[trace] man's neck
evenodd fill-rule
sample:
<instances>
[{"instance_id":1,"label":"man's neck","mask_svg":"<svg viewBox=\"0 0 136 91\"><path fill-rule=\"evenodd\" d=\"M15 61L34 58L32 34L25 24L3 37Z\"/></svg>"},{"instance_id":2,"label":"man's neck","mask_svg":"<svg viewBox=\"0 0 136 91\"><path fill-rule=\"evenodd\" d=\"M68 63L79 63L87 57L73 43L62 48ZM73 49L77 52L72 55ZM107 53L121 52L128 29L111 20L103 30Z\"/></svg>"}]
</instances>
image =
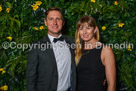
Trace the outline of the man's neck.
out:
<instances>
[{"instance_id":1,"label":"man's neck","mask_svg":"<svg viewBox=\"0 0 136 91\"><path fill-rule=\"evenodd\" d=\"M60 37L62 34L61 33L57 35L53 35L48 33L48 35L49 35L56 38Z\"/></svg>"},{"instance_id":2,"label":"man's neck","mask_svg":"<svg viewBox=\"0 0 136 91\"><path fill-rule=\"evenodd\" d=\"M50 36L58 38L61 34L62 33L56 34L52 34L48 33L49 36L50 34Z\"/></svg>"}]
</instances>

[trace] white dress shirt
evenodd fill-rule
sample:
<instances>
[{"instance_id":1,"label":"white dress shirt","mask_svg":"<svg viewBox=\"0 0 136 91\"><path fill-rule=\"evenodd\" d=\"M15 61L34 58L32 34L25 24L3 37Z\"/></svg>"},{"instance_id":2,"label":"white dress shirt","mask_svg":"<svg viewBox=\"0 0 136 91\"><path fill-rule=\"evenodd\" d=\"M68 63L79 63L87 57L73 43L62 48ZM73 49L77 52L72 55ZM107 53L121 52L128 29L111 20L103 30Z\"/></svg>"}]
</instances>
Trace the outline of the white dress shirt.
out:
<instances>
[{"instance_id":1,"label":"white dress shirt","mask_svg":"<svg viewBox=\"0 0 136 91\"><path fill-rule=\"evenodd\" d=\"M57 91L66 91L70 86L71 85L70 80L71 66L71 54L69 48L65 45L67 44L65 40L63 41L58 41L55 43L53 42L54 38L57 38L55 37L54 37L48 34L48 36L53 46L53 49L56 60L58 73L58 82ZM62 34L61 36L60 34L58 38L62 36Z\"/></svg>"}]
</instances>

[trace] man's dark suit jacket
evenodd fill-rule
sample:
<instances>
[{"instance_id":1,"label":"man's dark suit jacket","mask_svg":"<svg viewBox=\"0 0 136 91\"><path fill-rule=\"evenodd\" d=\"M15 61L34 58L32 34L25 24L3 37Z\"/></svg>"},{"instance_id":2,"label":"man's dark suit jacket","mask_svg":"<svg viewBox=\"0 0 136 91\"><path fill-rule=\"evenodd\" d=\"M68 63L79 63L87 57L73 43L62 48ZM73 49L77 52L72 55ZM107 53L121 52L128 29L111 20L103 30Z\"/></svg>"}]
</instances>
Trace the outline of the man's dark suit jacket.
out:
<instances>
[{"instance_id":1,"label":"man's dark suit jacket","mask_svg":"<svg viewBox=\"0 0 136 91\"><path fill-rule=\"evenodd\" d=\"M57 66L54 54L53 49L49 48L45 50L44 51L39 48L38 49L38 45L37 46L35 49L33 46L33 49L29 51L27 63L26 79L27 87L27 91L55 91L57 90L58 78ZM72 91L75 91L76 87L76 73L74 55L74 50L70 48L69 47L71 54L71 69L72 71L71 76L72 80L71 83L72 87ZM41 43L47 44L51 43L48 37L49 36L47 36L42 39L32 44L41 44L43 44ZM70 44L73 43L72 39L71 39L68 37L63 35L64 39L65 39L66 43Z\"/></svg>"}]
</instances>

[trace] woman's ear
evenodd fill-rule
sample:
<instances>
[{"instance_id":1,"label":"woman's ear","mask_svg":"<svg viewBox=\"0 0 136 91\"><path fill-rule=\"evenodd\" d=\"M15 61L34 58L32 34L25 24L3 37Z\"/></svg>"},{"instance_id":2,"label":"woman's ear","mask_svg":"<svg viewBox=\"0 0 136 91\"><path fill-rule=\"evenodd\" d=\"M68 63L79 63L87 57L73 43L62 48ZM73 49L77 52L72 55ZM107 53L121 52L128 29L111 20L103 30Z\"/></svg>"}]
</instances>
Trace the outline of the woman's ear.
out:
<instances>
[{"instance_id":1,"label":"woman's ear","mask_svg":"<svg viewBox=\"0 0 136 91\"><path fill-rule=\"evenodd\" d=\"M94 31L94 35L97 31L98 29L98 26L96 26Z\"/></svg>"}]
</instances>

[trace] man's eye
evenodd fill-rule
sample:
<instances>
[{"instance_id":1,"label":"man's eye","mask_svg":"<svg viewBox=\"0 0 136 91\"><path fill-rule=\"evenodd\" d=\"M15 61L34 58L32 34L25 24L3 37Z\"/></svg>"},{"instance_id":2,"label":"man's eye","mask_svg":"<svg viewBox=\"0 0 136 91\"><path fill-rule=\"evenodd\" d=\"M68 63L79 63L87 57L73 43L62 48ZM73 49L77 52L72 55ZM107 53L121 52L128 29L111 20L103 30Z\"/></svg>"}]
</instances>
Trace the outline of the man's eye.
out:
<instances>
[{"instance_id":1,"label":"man's eye","mask_svg":"<svg viewBox=\"0 0 136 91\"><path fill-rule=\"evenodd\" d=\"M53 18L49 18L49 20L53 20Z\"/></svg>"},{"instance_id":2,"label":"man's eye","mask_svg":"<svg viewBox=\"0 0 136 91\"><path fill-rule=\"evenodd\" d=\"M56 20L61 20L61 18L57 18Z\"/></svg>"}]
</instances>

